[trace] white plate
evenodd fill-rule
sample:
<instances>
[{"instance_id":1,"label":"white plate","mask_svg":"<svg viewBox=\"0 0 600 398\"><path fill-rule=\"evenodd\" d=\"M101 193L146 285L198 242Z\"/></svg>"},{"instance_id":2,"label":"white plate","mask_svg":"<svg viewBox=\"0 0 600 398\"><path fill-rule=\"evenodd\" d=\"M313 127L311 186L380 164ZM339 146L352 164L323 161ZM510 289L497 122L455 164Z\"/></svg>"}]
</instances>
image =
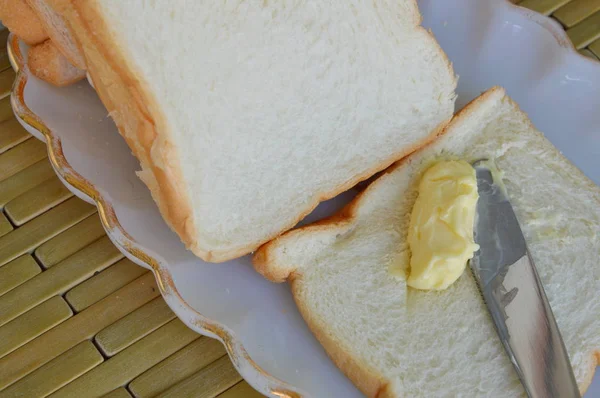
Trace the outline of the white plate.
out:
<instances>
[{"instance_id":1,"label":"white plate","mask_svg":"<svg viewBox=\"0 0 600 398\"><path fill-rule=\"evenodd\" d=\"M12 97L14 109L29 131L48 142L51 162L65 184L76 194L99 207L101 218L109 236L125 255L142 266L153 269L166 302L187 325L198 332L222 340L241 375L259 391L270 396L332 396L355 397L361 395L334 366L307 328L295 307L288 286L268 283L251 269L249 256L223 264L207 264L188 252L164 223L146 188L134 174L140 166L118 133L92 88L84 83L61 89L49 86L28 75L27 69L22 67ZM600 183L600 64L578 55L570 46L562 29L550 20L500 0L421 0L420 5L424 18L424 24L432 29L460 75L457 106L461 107L481 92L494 85L502 85L530 116L537 127L596 183ZM314 219L330 213L353 197L350 192L320 206L309 218ZM23 60L17 42L12 39L13 62L20 65ZM587 396L600 396L600 378L598 374Z\"/></svg>"}]
</instances>

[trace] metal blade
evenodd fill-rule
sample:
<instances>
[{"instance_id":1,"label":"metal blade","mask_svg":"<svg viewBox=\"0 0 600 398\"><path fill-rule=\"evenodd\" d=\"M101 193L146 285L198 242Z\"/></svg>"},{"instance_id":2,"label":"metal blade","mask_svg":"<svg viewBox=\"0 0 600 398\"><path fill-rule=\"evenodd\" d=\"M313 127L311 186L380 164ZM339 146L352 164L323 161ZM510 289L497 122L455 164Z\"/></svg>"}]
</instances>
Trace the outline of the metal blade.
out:
<instances>
[{"instance_id":1,"label":"metal blade","mask_svg":"<svg viewBox=\"0 0 600 398\"><path fill-rule=\"evenodd\" d=\"M528 250L525 239L501 181L496 181L487 161L479 161L472 164L476 171L479 195L474 233L475 242L481 247L470 262L471 268L492 318L499 336L509 356L529 397L541 398L556 397L580 397L569 359L548 301Z\"/></svg>"}]
</instances>

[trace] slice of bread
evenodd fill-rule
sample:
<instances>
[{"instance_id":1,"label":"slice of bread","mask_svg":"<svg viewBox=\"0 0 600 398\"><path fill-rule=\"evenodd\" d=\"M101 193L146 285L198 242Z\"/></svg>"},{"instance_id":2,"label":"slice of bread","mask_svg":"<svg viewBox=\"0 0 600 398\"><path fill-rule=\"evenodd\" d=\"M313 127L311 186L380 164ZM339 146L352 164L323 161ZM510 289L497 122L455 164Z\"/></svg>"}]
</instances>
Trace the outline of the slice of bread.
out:
<instances>
[{"instance_id":1,"label":"slice of bread","mask_svg":"<svg viewBox=\"0 0 600 398\"><path fill-rule=\"evenodd\" d=\"M420 17L415 0L298 2L289 0L256 2L195 2L96 0L84 1L62 0L61 12L81 46L95 88L143 167L139 175L148 186L165 219L192 251L207 261L219 262L246 254L295 225L321 201L333 197L435 138L453 114L456 80L448 60L433 37L419 25Z\"/></svg>"},{"instance_id":2,"label":"slice of bread","mask_svg":"<svg viewBox=\"0 0 600 398\"><path fill-rule=\"evenodd\" d=\"M438 140L395 165L373 183L337 216L287 233L262 247L254 256L255 269L272 281L289 280L296 303L309 326L338 367L369 397L523 396L524 392L496 333L471 273L467 271L445 291L418 291L406 287L405 277L410 255L406 240L411 211L420 174L435 161L446 159L462 159L469 161L485 158L493 159L504 174L504 181L543 283L572 362L576 378L582 392L589 385L600 356L600 265L600 190L574 166L533 126L526 116L501 88L493 88L464 108L452 121Z\"/></svg>"}]
</instances>

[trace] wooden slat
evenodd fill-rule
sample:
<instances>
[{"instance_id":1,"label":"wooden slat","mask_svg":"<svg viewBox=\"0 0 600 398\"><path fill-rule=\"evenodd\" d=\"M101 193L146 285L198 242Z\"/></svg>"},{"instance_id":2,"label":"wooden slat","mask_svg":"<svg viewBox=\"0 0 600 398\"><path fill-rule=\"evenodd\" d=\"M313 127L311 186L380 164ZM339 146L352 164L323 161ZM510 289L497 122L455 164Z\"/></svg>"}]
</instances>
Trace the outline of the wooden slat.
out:
<instances>
[{"instance_id":1,"label":"wooden slat","mask_svg":"<svg viewBox=\"0 0 600 398\"><path fill-rule=\"evenodd\" d=\"M571 0L524 0L520 2L519 1L518 5L535 11L540 13L544 15L549 15L562 6L568 3Z\"/></svg>"},{"instance_id":2,"label":"wooden slat","mask_svg":"<svg viewBox=\"0 0 600 398\"><path fill-rule=\"evenodd\" d=\"M42 142L36 139L30 139L16 146L0 155L0 181L4 180L31 165L47 157L46 145Z\"/></svg>"},{"instance_id":3,"label":"wooden slat","mask_svg":"<svg viewBox=\"0 0 600 398\"><path fill-rule=\"evenodd\" d=\"M12 87L13 82L15 79L16 75L12 68L8 68L0 72L0 99L5 97L9 95Z\"/></svg>"},{"instance_id":4,"label":"wooden slat","mask_svg":"<svg viewBox=\"0 0 600 398\"><path fill-rule=\"evenodd\" d=\"M10 63L6 44L8 39L9 32L6 28L0 31L0 45L0 72L11 67Z\"/></svg>"},{"instance_id":5,"label":"wooden slat","mask_svg":"<svg viewBox=\"0 0 600 398\"><path fill-rule=\"evenodd\" d=\"M227 355L219 359L190 377L172 387L168 390L157 396L163 398L169 397L176 398L193 396L197 398L211 398L216 396L233 386L241 380L241 377L233 366Z\"/></svg>"},{"instance_id":6,"label":"wooden slat","mask_svg":"<svg viewBox=\"0 0 600 398\"><path fill-rule=\"evenodd\" d=\"M32 309L10 322L0 328L0 358L4 356L30 341L60 323L72 316L73 312L63 298L59 296L55 296Z\"/></svg>"},{"instance_id":7,"label":"wooden slat","mask_svg":"<svg viewBox=\"0 0 600 398\"><path fill-rule=\"evenodd\" d=\"M44 182L9 202L5 207L5 214L9 217L13 224L19 226L41 214L53 207L65 201L73 195L61 182L58 178L53 178Z\"/></svg>"},{"instance_id":8,"label":"wooden slat","mask_svg":"<svg viewBox=\"0 0 600 398\"><path fill-rule=\"evenodd\" d=\"M566 31L574 46L578 49L582 49L600 37L600 11L599 11Z\"/></svg>"},{"instance_id":9,"label":"wooden slat","mask_svg":"<svg viewBox=\"0 0 600 398\"><path fill-rule=\"evenodd\" d=\"M161 297L160 296L148 303L129 314L100 332L95 338L96 343L105 355L112 356L129 346L137 341L165 324L175 318L175 315Z\"/></svg>"},{"instance_id":10,"label":"wooden slat","mask_svg":"<svg viewBox=\"0 0 600 398\"><path fill-rule=\"evenodd\" d=\"M30 255L24 255L16 259L1 267L0 268L0 296L25 282L41 272L41 268Z\"/></svg>"},{"instance_id":11,"label":"wooden slat","mask_svg":"<svg viewBox=\"0 0 600 398\"><path fill-rule=\"evenodd\" d=\"M1 154L21 143L28 139L34 139L21 125L14 117L10 119L2 122L0 122L0 154Z\"/></svg>"},{"instance_id":12,"label":"wooden slat","mask_svg":"<svg viewBox=\"0 0 600 398\"><path fill-rule=\"evenodd\" d=\"M65 296L66 300L76 312L80 312L86 308L126 285L140 276L149 271L146 269L135 264L128 259L124 258L98 274L71 289Z\"/></svg>"},{"instance_id":13,"label":"wooden slat","mask_svg":"<svg viewBox=\"0 0 600 398\"><path fill-rule=\"evenodd\" d=\"M63 322L27 344L0 359L0 390L13 383L84 340L91 338L101 330L159 295L159 291L152 274L146 274L130 284L78 314Z\"/></svg>"},{"instance_id":14,"label":"wooden slat","mask_svg":"<svg viewBox=\"0 0 600 398\"><path fill-rule=\"evenodd\" d=\"M153 397L197 372L226 354L224 347L219 341L205 337L202 337L169 357L133 380L128 387L135 397L142 398Z\"/></svg>"},{"instance_id":15,"label":"wooden slat","mask_svg":"<svg viewBox=\"0 0 600 398\"><path fill-rule=\"evenodd\" d=\"M104 398L132 398L131 394L130 394L125 388L121 387L117 389L101 397Z\"/></svg>"},{"instance_id":16,"label":"wooden slat","mask_svg":"<svg viewBox=\"0 0 600 398\"><path fill-rule=\"evenodd\" d=\"M14 229L12 225L9 221L4 214L5 213L0 212L0 237L5 235L10 232Z\"/></svg>"},{"instance_id":17,"label":"wooden slat","mask_svg":"<svg viewBox=\"0 0 600 398\"><path fill-rule=\"evenodd\" d=\"M55 176L55 174L48 160L49 159L44 159L3 181L0 181L0 207L2 207L11 200L29 190L48 179Z\"/></svg>"},{"instance_id":18,"label":"wooden slat","mask_svg":"<svg viewBox=\"0 0 600 398\"><path fill-rule=\"evenodd\" d=\"M0 122L3 122L12 118L14 118L14 114L10 103L10 97L6 97L2 99L0 99Z\"/></svg>"},{"instance_id":19,"label":"wooden slat","mask_svg":"<svg viewBox=\"0 0 600 398\"><path fill-rule=\"evenodd\" d=\"M260 398L264 396L255 390L245 381L241 381L241 382L232 387L219 395L218 394L218 398Z\"/></svg>"},{"instance_id":20,"label":"wooden slat","mask_svg":"<svg viewBox=\"0 0 600 398\"><path fill-rule=\"evenodd\" d=\"M40 246L34 252L35 256L44 268L48 268L56 264L90 244L106 234L101 224L97 214L93 214Z\"/></svg>"},{"instance_id":21,"label":"wooden slat","mask_svg":"<svg viewBox=\"0 0 600 398\"><path fill-rule=\"evenodd\" d=\"M27 397L43 397L54 392L86 372L100 364L103 360L102 356L90 341L84 341L43 366L3 391L0 391L0 398Z\"/></svg>"},{"instance_id":22,"label":"wooden slat","mask_svg":"<svg viewBox=\"0 0 600 398\"><path fill-rule=\"evenodd\" d=\"M0 326L10 321L22 313L53 296L63 294L73 287L122 258L123 256L107 237L99 240L53 267L33 278L7 293L0 298Z\"/></svg>"},{"instance_id":23,"label":"wooden slat","mask_svg":"<svg viewBox=\"0 0 600 398\"><path fill-rule=\"evenodd\" d=\"M600 58L600 39L598 39L589 45L589 49L593 54L599 58Z\"/></svg>"},{"instance_id":24,"label":"wooden slat","mask_svg":"<svg viewBox=\"0 0 600 398\"><path fill-rule=\"evenodd\" d=\"M51 396L53 398L66 397L101 396L124 384L201 336L187 328L180 320L175 319L100 365L64 387Z\"/></svg>"},{"instance_id":25,"label":"wooden slat","mask_svg":"<svg viewBox=\"0 0 600 398\"><path fill-rule=\"evenodd\" d=\"M84 202L78 198L73 197L31 221L1 237L0 238L0 266L26 253L31 251L42 243L50 239L95 212L96 208Z\"/></svg>"},{"instance_id":26,"label":"wooden slat","mask_svg":"<svg viewBox=\"0 0 600 398\"><path fill-rule=\"evenodd\" d=\"M553 16L568 28L575 25L594 13L600 10L600 0L573 0L554 12Z\"/></svg>"},{"instance_id":27,"label":"wooden slat","mask_svg":"<svg viewBox=\"0 0 600 398\"><path fill-rule=\"evenodd\" d=\"M598 60L598 58L593 52L586 48L587 49L584 49L578 50L579 53L594 60Z\"/></svg>"}]
</instances>

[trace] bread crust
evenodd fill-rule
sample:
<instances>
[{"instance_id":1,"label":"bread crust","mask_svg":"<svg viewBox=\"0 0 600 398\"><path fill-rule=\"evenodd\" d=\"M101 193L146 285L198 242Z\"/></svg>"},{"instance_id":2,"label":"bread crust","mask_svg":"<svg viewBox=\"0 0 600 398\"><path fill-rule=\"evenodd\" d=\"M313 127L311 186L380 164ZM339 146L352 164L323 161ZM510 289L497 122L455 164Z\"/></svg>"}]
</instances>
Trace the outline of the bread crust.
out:
<instances>
[{"instance_id":1,"label":"bread crust","mask_svg":"<svg viewBox=\"0 0 600 398\"><path fill-rule=\"evenodd\" d=\"M0 19L7 28L14 34L29 45L34 45L44 42L48 36L37 16L25 0L0 0Z\"/></svg>"},{"instance_id":2,"label":"bread crust","mask_svg":"<svg viewBox=\"0 0 600 398\"><path fill-rule=\"evenodd\" d=\"M222 262L250 253L295 225L315 208L321 202L335 196L387 167L435 139L451 118L442 122L429 136L358 175L328 192L323 192L303 209L299 209L297 217L282 229L260 241L230 250L210 250L203 247L197 235L191 203L183 178L176 149L171 138L169 127L159 106L148 88L149 84L145 82L128 60L125 49L111 35L97 0L83 2L75 0L59 0L68 4L67 12L62 13L73 29L85 55L89 72L100 96L135 155L141 161L143 171L138 175L148 187L164 219L193 253L208 262ZM431 34L427 32L427 37L437 48L446 65L456 88L456 79L450 62ZM415 21L419 22L418 9L414 0ZM415 29L425 29L416 24Z\"/></svg>"},{"instance_id":3,"label":"bread crust","mask_svg":"<svg viewBox=\"0 0 600 398\"><path fill-rule=\"evenodd\" d=\"M342 348L329 331L325 323L313 316L309 309L306 308L301 300L297 299L296 291L298 290L298 285L302 283L302 278L300 274L299 276L290 278L292 293L298 309L314 335L323 347L325 347L328 355L339 369L343 371L349 379L353 381L357 388L361 391L368 397L385 397L386 395L381 393L387 388L387 381L373 369L371 369L362 364L349 354L350 350ZM326 348L328 347L336 347L335 351Z\"/></svg>"},{"instance_id":4,"label":"bread crust","mask_svg":"<svg viewBox=\"0 0 600 398\"><path fill-rule=\"evenodd\" d=\"M96 0L82 2L75 0L63 0L59 11L71 27L81 46L91 76L99 96L111 115L129 146L142 165L140 176L147 185L165 220L180 236L187 246L194 249L193 233L195 229L193 223L191 203L181 182L181 174L177 160L177 152L167 139L159 139L158 130L164 136L168 135L169 131L154 98L150 94L147 83L142 80L128 60L125 51L113 38Z\"/></svg>"},{"instance_id":5,"label":"bread crust","mask_svg":"<svg viewBox=\"0 0 600 398\"><path fill-rule=\"evenodd\" d=\"M52 40L49 39L42 43L29 48L28 56L28 66L33 75L47 82L59 87L69 85L78 81L85 77L85 71L77 68L70 63L57 48Z\"/></svg>"},{"instance_id":6,"label":"bread crust","mask_svg":"<svg viewBox=\"0 0 600 398\"><path fill-rule=\"evenodd\" d=\"M30 7L37 16L43 28L54 44L62 54L71 64L77 68L84 70L86 69L86 64L79 45L68 26L64 26L67 39L57 30L56 25L65 25L62 20L58 22L49 20L55 18L60 18L60 14L53 16L49 15L44 9L44 5L54 10L54 6L58 8L63 0L26 0ZM69 41L73 47L80 51L75 51L64 41Z\"/></svg>"},{"instance_id":7,"label":"bread crust","mask_svg":"<svg viewBox=\"0 0 600 398\"><path fill-rule=\"evenodd\" d=\"M313 224L307 225L288 232L262 246L255 254L253 258L254 269L270 281L277 282L290 281L293 297L307 325L325 349L328 355L342 372L365 394L369 397L393 397L392 392L388 390L391 381L369 368L357 358L353 357L350 350L341 346L340 342L335 340L334 335L328 328L327 323L319 321L296 295L297 289L296 284L302 282L302 271L296 267L279 263L275 251L284 246L289 242L303 235L328 232L332 234L337 234L340 228L347 228L357 222L357 212L369 192L383 182L383 176L396 170L404 164L405 159L401 159L383 173L378 179L374 181L352 201L337 213L330 217ZM450 123L444 128L440 135L445 134L454 124L470 116L479 103L487 101L490 96L498 96L506 99L518 107L506 94L504 89L500 87L493 87L473 100L457 113ZM589 354L592 358L591 366L583 382L579 384L579 389L583 395L593 380L596 367L600 365L600 350L594 350ZM591 189L598 189L591 181L586 180Z\"/></svg>"}]
</instances>

